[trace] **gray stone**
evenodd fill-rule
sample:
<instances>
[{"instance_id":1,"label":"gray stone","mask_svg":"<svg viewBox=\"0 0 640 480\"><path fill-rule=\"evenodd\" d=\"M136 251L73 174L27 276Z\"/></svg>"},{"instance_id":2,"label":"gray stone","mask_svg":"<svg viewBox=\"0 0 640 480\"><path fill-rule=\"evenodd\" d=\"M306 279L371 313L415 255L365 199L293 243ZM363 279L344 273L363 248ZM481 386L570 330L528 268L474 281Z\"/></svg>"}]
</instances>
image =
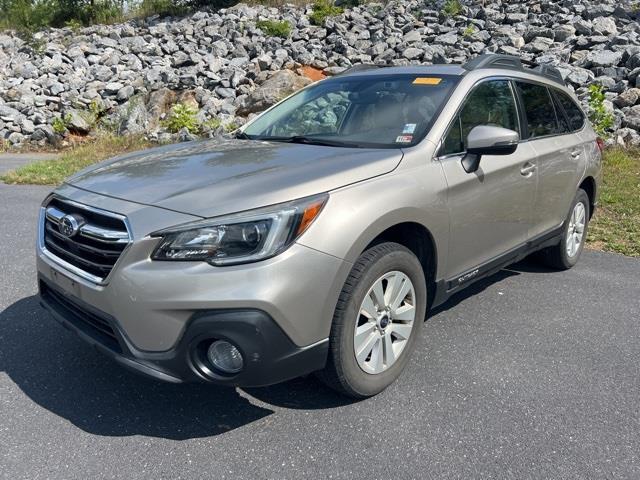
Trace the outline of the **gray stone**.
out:
<instances>
[{"instance_id":1,"label":"gray stone","mask_svg":"<svg viewBox=\"0 0 640 480\"><path fill-rule=\"evenodd\" d=\"M58 143L59 139L58 135L54 131L51 125L44 124L42 125L38 125L33 133L30 138L32 140L37 142L45 140L54 145Z\"/></svg>"},{"instance_id":2,"label":"gray stone","mask_svg":"<svg viewBox=\"0 0 640 480\"><path fill-rule=\"evenodd\" d=\"M599 34L607 36L616 35L618 31L616 24L613 18L609 17L599 17L592 20L592 25L593 31Z\"/></svg>"},{"instance_id":3,"label":"gray stone","mask_svg":"<svg viewBox=\"0 0 640 480\"><path fill-rule=\"evenodd\" d=\"M23 118L20 122L20 126L22 133L28 135L33 133L35 129L35 127L34 123L30 120L26 118Z\"/></svg>"},{"instance_id":4,"label":"gray stone","mask_svg":"<svg viewBox=\"0 0 640 480\"><path fill-rule=\"evenodd\" d=\"M180 67L193 64L189 55L183 51L178 51L173 55L172 62L172 66L176 67Z\"/></svg>"},{"instance_id":5,"label":"gray stone","mask_svg":"<svg viewBox=\"0 0 640 480\"><path fill-rule=\"evenodd\" d=\"M572 25L575 29L577 34L584 35L591 35L593 31L591 22L590 22L579 17L577 19Z\"/></svg>"},{"instance_id":6,"label":"gray stone","mask_svg":"<svg viewBox=\"0 0 640 480\"><path fill-rule=\"evenodd\" d=\"M635 53L628 58L625 64L627 68L632 70L636 68L640 67L640 53Z\"/></svg>"},{"instance_id":7,"label":"gray stone","mask_svg":"<svg viewBox=\"0 0 640 480\"><path fill-rule=\"evenodd\" d=\"M403 37L403 43L407 44L410 43L420 42L422 41L422 37L419 31L417 30L410 30L410 31L406 33Z\"/></svg>"},{"instance_id":8,"label":"gray stone","mask_svg":"<svg viewBox=\"0 0 640 480\"><path fill-rule=\"evenodd\" d=\"M67 127L70 131L81 134L85 134L90 132L91 126L87 119L87 114L74 109L70 109L72 110L67 111L64 116L67 121Z\"/></svg>"},{"instance_id":9,"label":"gray stone","mask_svg":"<svg viewBox=\"0 0 640 480\"><path fill-rule=\"evenodd\" d=\"M576 32L576 28L574 26L567 24L557 26L554 30L554 40L557 42L563 42L575 36Z\"/></svg>"},{"instance_id":10,"label":"gray stone","mask_svg":"<svg viewBox=\"0 0 640 480\"><path fill-rule=\"evenodd\" d=\"M146 132L149 125L149 114L143 102L137 99L132 99L120 107L118 114L119 120L118 122L119 132L123 134L143 134Z\"/></svg>"},{"instance_id":11,"label":"gray stone","mask_svg":"<svg viewBox=\"0 0 640 480\"><path fill-rule=\"evenodd\" d=\"M117 91L116 96L116 100L120 101L124 101L128 99L134 94L135 90L133 86L129 85L125 86L124 86Z\"/></svg>"},{"instance_id":12,"label":"gray stone","mask_svg":"<svg viewBox=\"0 0 640 480\"><path fill-rule=\"evenodd\" d=\"M8 142L12 145L17 145L21 144L24 140L24 135L18 132L13 132L9 134L7 138Z\"/></svg>"},{"instance_id":13,"label":"gray stone","mask_svg":"<svg viewBox=\"0 0 640 480\"><path fill-rule=\"evenodd\" d=\"M268 70L272 63L273 63L273 59L272 58L268 53L264 53L257 58L258 65L261 70Z\"/></svg>"},{"instance_id":14,"label":"gray stone","mask_svg":"<svg viewBox=\"0 0 640 480\"><path fill-rule=\"evenodd\" d=\"M115 94L125 86L122 83L118 82L110 82L105 85L104 90L107 94Z\"/></svg>"},{"instance_id":15,"label":"gray stone","mask_svg":"<svg viewBox=\"0 0 640 480\"><path fill-rule=\"evenodd\" d=\"M187 129L186 128L182 128L177 134L177 138L179 142L185 142L194 141L198 138Z\"/></svg>"},{"instance_id":16,"label":"gray stone","mask_svg":"<svg viewBox=\"0 0 640 480\"><path fill-rule=\"evenodd\" d=\"M608 50L601 50L599 51L595 51L589 52L586 59L592 67L605 67L614 66L618 65L621 61L623 57L623 52L616 52Z\"/></svg>"},{"instance_id":17,"label":"gray stone","mask_svg":"<svg viewBox=\"0 0 640 480\"><path fill-rule=\"evenodd\" d=\"M571 72L567 75L566 79L570 82L577 85L584 85L591 81L594 77L594 73L588 70L578 67L571 68Z\"/></svg>"},{"instance_id":18,"label":"gray stone","mask_svg":"<svg viewBox=\"0 0 640 480\"><path fill-rule=\"evenodd\" d=\"M528 17L529 16L525 13L507 13L505 19L506 23L513 24L521 23L526 21Z\"/></svg>"},{"instance_id":19,"label":"gray stone","mask_svg":"<svg viewBox=\"0 0 640 480\"><path fill-rule=\"evenodd\" d=\"M65 87L62 83L55 81L49 86L49 91L50 95L56 96L65 91Z\"/></svg>"},{"instance_id":20,"label":"gray stone","mask_svg":"<svg viewBox=\"0 0 640 480\"><path fill-rule=\"evenodd\" d=\"M7 122L17 123L23 116L19 111L11 107L4 105L0 104L0 119Z\"/></svg>"},{"instance_id":21,"label":"gray stone","mask_svg":"<svg viewBox=\"0 0 640 480\"><path fill-rule=\"evenodd\" d=\"M422 49L417 48L413 47L411 47L404 49L402 53L402 56L407 59L411 60L420 58L423 54L424 53Z\"/></svg>"},{"instance_id":22,"label":"gray stone","mask_svg":"<svg viewBox=\"0 0 640 480\"><path fill-rule=\"evenodd\" d=\"M451 32L443 35L436 36L434 40L434 43L438 44L449 45L453 46L454 45L458 42L458 37L456 33L455 32ZM405 58L409 58L406 55L405 56Z\"/></svg>"},{"instance_id":23,"label":"gray stone","mask_svg":"<svg viewBox=\"0 0 640 480\"><path fill-rule=\"evenodd\" d=\"M640 130L640 105L636 105L631 107L626 112L622 124L623 126L632 128L637 131Z\"/></svg>"},{"instance_id":24,"label":"gray stone","mask_svg":"<svg viewBox=\"0 0 640 480\"><path fill-rule=\"evenodd\" d=\"M539 53L546 52L550 48L553 43L553 39L545 37L536 37L529 43L524 46L524 49L533 53Z\"/></svg>"},{"instance_id":25,"label":"gray stone","mask_svg":"<svg viewBox=\"0 0 640 480\"><path fill-rule=\"evenodd\" d=\"M633 106L637 104L640 97L640 89L636 88L632 88L623 92L619 95L613 100L613 104L618 107L621 108Z\"/></svg>"}]
</instances>

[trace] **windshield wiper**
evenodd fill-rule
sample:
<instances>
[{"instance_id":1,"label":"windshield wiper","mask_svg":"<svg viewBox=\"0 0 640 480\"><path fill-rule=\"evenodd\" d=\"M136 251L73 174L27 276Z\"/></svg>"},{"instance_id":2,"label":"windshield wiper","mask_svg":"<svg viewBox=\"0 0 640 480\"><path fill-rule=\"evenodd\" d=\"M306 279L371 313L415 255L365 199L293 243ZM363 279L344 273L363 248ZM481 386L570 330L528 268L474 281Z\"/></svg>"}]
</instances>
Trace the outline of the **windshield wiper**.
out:
<instances>
[{"instance_id":1,"label":"windshield wiper","mask_svg":"<svg viewBox=\"0 0 640 480\"><path fill-rule=\"evenodd\" d=\"M348 145L343 142L317 138L300 135L288 137L264 137L263 139L267 141L276 141L288 143L292 143L314 145L328 146L339 147L350 147L353 145Z\"/></svg>"},{"instance_id":2,"label":"windshield wiper","mask_svg":"<svg viewBox=\"0 0 640 480\"><path fill-rule=\"evenodd\" d=\"M251 137L242 131L239 131L235 136L236 139L240 139L247 140L251 139Z\"/></svg>"}]
</instances>

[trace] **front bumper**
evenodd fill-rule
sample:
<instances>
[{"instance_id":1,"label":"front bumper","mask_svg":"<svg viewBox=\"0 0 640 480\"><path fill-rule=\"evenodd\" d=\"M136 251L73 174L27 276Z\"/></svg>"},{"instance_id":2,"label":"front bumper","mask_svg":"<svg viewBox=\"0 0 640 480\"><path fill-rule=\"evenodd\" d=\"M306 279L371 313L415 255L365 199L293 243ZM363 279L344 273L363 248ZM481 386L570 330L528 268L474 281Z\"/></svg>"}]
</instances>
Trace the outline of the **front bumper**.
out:
<instances>
[{"instance_id":1,"label":"front bumper","mask_svg":"<svg viewBox=\"0 0 640 480\"><path fill-rule=\"evenodd\" d=\"M351 268L349 262L296 243L278 256L251 264L215 267L203 262L166 262L149 260L159 240L148 236L149 232L194 219L184 214L137 204L64 186L57 195L82 205L100 205L100 209L124 216L130 224L130 242L103 282L93 282L52 258L43 248L44 228L41 220L37 253L37 267L43 305L64 325L124 365L155 377L170 381L205 380L232 385L266 385L322 368L333 315L338 296ZM233 378L205 375L192 357L193 343L202 338L229 339L243 350L246 370Z\"/></svg>"},{"instance_id":2,"label":"front bumper","mask_svg":"<svg viewBox=\"0 0 640 480\"><path fill-rule=\"evenodd\" d=\"M328 343L326 339L306 347L297 347L268 314L260 310L244 309L199 311L191 316L180 339L172 349L162 352L143 352L132 345L116 319L60 289L40 276L39 281L40 299L42 304L58 322L103 353L128 369L159 380L175 383L201 381L234 386L263 386L277 383L322 369L327 359ZM231 376L208 369L204 347L214 340L227 340L236 345L243 355L245 366L239 374Z\"/></svg>"}]
</instances>

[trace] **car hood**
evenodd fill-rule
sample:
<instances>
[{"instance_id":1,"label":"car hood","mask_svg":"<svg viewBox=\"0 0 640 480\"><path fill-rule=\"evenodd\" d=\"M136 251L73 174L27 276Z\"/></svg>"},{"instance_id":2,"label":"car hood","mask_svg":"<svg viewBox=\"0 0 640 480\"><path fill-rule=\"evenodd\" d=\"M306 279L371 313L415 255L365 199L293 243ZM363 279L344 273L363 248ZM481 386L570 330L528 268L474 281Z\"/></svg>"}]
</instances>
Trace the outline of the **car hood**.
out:
<instances>
[{"instance_id":1,"label":"car hood","mask_svg":"<svg viewBox=\"0 0 640 480\"><path fill-rule=\"evenodd\" d=\"M397 149L359 149L259 141L229 139L193 142L160 147L120 156L85 169L67 180L67 184L99 194L203 217L211 217L291 200L327 191L383 174L395 169L402 158L402 151Z\"/></svg>"}]
</instances>

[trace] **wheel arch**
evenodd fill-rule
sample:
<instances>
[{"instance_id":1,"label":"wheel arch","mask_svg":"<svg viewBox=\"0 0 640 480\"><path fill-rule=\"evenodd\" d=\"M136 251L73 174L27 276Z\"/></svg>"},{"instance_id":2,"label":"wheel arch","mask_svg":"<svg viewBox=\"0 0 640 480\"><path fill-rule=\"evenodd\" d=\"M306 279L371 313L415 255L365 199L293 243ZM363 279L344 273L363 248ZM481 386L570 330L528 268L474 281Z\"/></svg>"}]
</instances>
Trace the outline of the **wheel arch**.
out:
<instances>
[{"instance_id":1,"label":"wheel arch","mask_svg":"<svg viewBox=\"0 0 640 480\"><path fill-rule=\"evenodd\" d=\"M596 190L597 188L595 179L591 176L588 176L580 183L579 188L585 191L589 199L589 207L590 219L593 214L595 207L595 203L597 191Z\"/></svg>"},{"instance_id":2,"label":"wheel arch","mask_svg":"<svg viewBox=\"0 0 640 480\"><path fill-rule=\"evenodd\" d=\"M429 294L429 305L433 299L438 264L437 247L434 237L429 229L422 224L414 221L404 221L387 227L376 235L368 243L361 253L378 244L386 242L392 242L400 244L407 248L416 255L422 265Z\"/></svg>"}]
</instances>

